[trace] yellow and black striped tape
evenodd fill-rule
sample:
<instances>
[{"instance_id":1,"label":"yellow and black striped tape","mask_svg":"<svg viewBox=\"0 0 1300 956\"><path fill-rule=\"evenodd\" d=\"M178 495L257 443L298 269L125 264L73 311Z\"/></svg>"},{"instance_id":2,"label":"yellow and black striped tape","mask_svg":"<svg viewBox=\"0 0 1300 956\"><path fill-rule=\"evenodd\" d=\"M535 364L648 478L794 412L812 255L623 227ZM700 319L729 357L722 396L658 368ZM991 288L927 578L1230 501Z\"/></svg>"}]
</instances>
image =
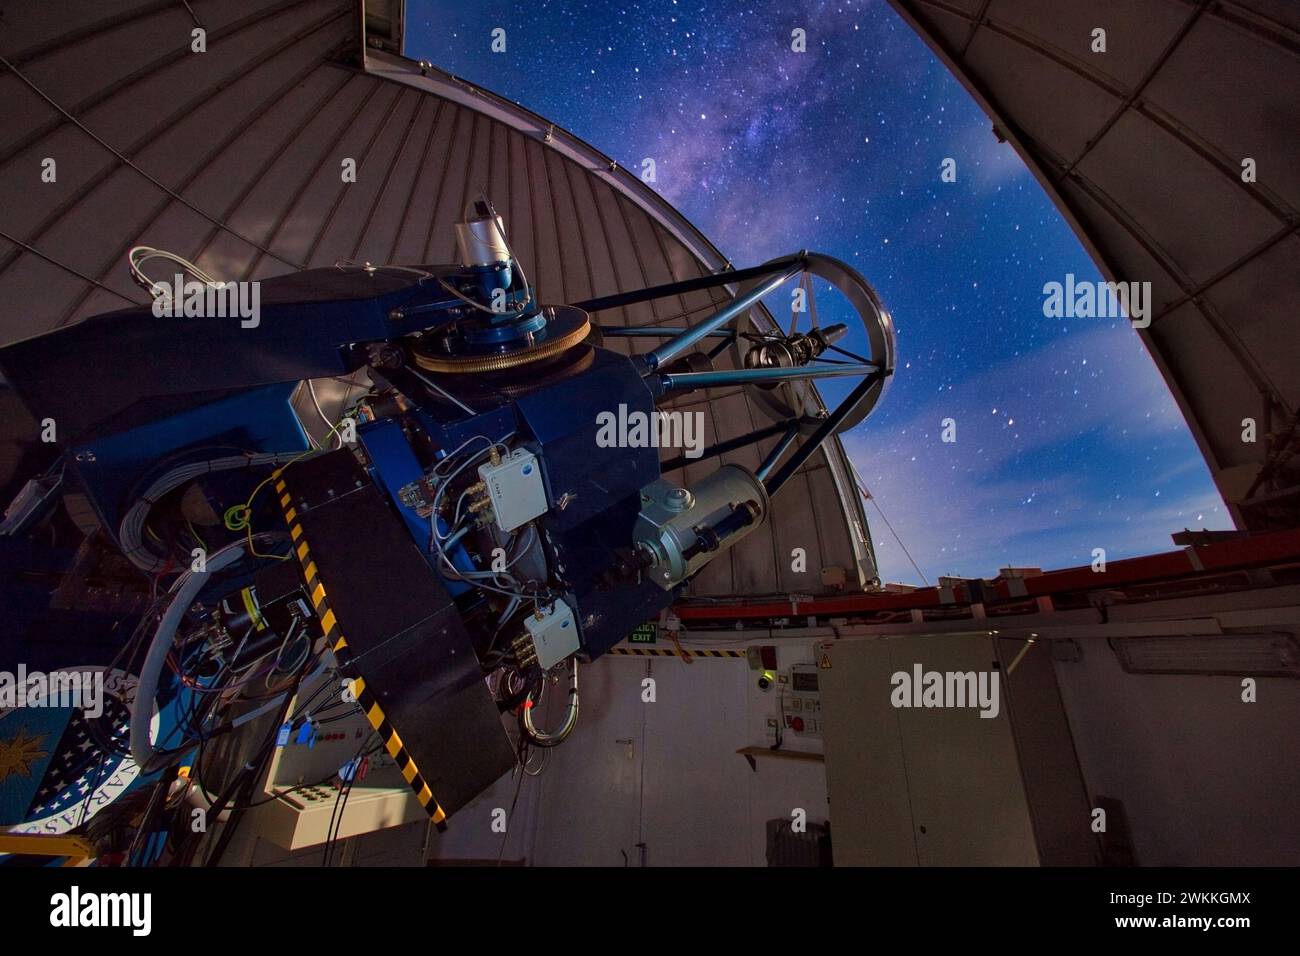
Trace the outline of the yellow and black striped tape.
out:
<instances>
[{"instance_id":1,"label":"yellow and black striped tape","mask_svg":"<svg viewBox=\"0 0 1300 956\"><path fill-rule=\"evenodd\" d=\"M720 658L724 659L747 658L747 651L725 650L701 650L687 647L680 655L678 650L667 648L627 647L613 647L606 653L630 656L659 657L688 655L693 658Z\"/></svg>"},{"instance_id":2,"label":"yellow and black striped tape","mask_svg":"<svg viewBox=\"0 0 1300 956\"><path fill-rule=\"evenodd\" d=\"M319 620L328 645L332 650L342 672L353 670L352 688L353 694L371 726L378 733L385 748L416 795L418 801L436 825L445 826L446 814L438 803L414 761L361 676L355 673L351 652L329 602L324 584L321 580L280 469L273 472L274 487L290 533L294 554L301 566L309 597Z\"/></svg>"}]
</instances>

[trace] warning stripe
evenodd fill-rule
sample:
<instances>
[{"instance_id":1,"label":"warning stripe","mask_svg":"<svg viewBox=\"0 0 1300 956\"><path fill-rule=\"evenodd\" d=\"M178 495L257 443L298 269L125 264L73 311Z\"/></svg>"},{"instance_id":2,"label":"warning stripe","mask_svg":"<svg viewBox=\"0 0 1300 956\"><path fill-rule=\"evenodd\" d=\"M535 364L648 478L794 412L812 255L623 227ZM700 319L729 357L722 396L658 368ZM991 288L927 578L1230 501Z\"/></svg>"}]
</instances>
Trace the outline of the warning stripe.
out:
<instances>
[{"instance_id":1,"label":"warning stripe","mask_svg":"<svg viewBox=\"0 0 1300 956\"><path fill-rule=\"evenodd\" d=\"M293 540L297 543L295 553L300 563L310 599L319 620L328 645L332 649L341 671L354 671L351 686L353 695L386 749L435 825L445 827L446 814L436 800L410 754L406 750L379 703L360 675L356 673L351 652L333 611L330 607L327 592L311 553L281 475L281 469L272 473L276 491L281 494L281 506Z\"/></svg>"},{"instance_id":2,"label":"warning stripe","mask_svg":"<svg viewBox=\"0 0 1300 956\"><path fill-rule=\"evenodd\" d=\"M606 653L628 656L658 657L675 656L689 656L693 658L710 658L733 659L747 657L747 651L723 650L704 650L686 647L680 655L676 649L659 648L621 647L610 648Z\"/></svg>"}]
</instances>

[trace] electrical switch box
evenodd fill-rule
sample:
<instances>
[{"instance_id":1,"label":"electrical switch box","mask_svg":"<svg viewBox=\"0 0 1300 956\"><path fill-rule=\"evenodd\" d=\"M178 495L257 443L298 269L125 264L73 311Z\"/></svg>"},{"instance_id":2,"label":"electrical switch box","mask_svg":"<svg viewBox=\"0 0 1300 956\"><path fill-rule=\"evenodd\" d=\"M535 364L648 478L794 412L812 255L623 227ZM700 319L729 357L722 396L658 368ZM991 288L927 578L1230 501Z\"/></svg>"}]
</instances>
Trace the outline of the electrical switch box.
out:
<instances>
[{"instance_id":1,"label":"electrical switch box","mask_svg":"<svg viewBox=\"0 0 1300 956\"><path fill-rule=\"evenodd\" d=\"M820 739L822 735L822 720L819 670L815 664L796 664L791 668L788 688L783 690L784 727L798 736Z\"/></svg>"},{"instance_id":2,"label":"electrical switch box","mask_svg":"<svg viewBox=\"0 0 1300 956\"><path fill-rule=\"evenodd\" d=\"M548 670L579 649L580 639L571 608L562 600L558 600L549 608L543 608L525 619L525 627L533 641L538 664L543 670Z\"/></svg>"},{"instance_id":3,"label":"electrical switch box","mask_svg":"<svg viewBox=\"0 0 1300 956\"><path fill-rule=\"evenodd\" d=\"M478 467L478 475L486 486L497 525L502 531L510 532L549 510L540 466L535 455L524 449L514 449L497 464L488 463Z\"/></svg>"}]
</instances>

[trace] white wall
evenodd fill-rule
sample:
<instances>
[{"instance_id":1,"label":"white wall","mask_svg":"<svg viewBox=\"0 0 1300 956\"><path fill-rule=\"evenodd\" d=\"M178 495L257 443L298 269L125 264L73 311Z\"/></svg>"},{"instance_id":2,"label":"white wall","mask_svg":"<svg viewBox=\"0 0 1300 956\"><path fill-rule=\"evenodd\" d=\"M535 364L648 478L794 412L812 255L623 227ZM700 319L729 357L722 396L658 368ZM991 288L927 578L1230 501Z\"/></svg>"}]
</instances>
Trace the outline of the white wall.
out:
<instances>
[{"instance_id":1,"label":"white wall","mask_svg":"<svg viewBox=\"0 0 1300 956\"><path fill-rule=\"evenodd\" d=\"M674 657L639 658L609 655L580 670L581 712L573 738L552 751L542 776L525 779L505 847L506 861L523 857L537 865L673 866L677 865L766 865L765 821L803 808L812 823L826 820L825 774L821 763L759 757L756 772L736 750L747 745L765 745L765 718L776 713L776 695L757 690L757 676L744 659L698 659L689 665ZM492 808L509 808L516 782L507 779L452 818L448 832L433 838L432 851L439 859L495 859L503 843L490 829ZM779 649L779 666L813 661L811 640ZM655 679L656 702L642 703L642 679ZM786 736L787 747L819 751L818 742ZM559 716L549 706L539 722L549 727ZM562 693L547 702L562 706Z\"/></svg>"},{"instance_id":2,"label":"white wall","mask_svg":"<svg viewBox=\"0 0 1300 956\"><path fill-rule=\"evenodd\" d=\"M1139 865L1300 865L1300 815L1296 812L1300 781L1300 681L1258 678L1256 704L1241 702L1241 678L1126 674L1104 639L1082 640L1083 654L1080 663L1056 661L1058 679L1090 796L1110 796L1123 800Z\"/></svg>"}]
</instances>

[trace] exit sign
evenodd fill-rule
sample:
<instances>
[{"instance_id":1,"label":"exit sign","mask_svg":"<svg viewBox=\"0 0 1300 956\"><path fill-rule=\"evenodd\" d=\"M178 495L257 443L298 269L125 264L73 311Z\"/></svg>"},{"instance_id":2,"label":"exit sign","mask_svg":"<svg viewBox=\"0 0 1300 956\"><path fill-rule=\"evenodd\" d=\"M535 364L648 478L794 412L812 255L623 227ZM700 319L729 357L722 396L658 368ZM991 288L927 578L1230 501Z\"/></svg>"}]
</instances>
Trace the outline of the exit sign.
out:
<instances>
[{"instance_id":1,"label":"exit sign","mask_svg":"<svg viewBox=\"0 0 1300 956\"><path fill-rule=\"evenodd\" d=\"M648 622L637 626L631 633L628 638L628 644L653 644L657 643L657 622Z\"/></svg>"}]
</instances>

